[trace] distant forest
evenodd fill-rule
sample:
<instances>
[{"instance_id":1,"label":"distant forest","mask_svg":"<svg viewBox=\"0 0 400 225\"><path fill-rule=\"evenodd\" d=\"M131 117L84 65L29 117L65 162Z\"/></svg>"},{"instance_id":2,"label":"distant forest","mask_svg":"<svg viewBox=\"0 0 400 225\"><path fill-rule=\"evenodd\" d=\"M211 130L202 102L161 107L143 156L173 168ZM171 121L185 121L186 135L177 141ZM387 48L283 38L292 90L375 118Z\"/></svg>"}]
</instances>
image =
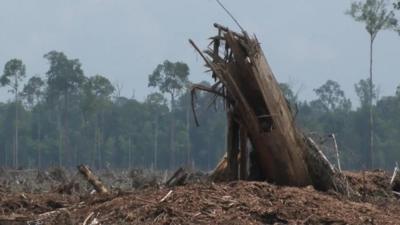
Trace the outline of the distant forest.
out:
<instances>
[{"instance_id":1,"label":"distant forest","mask_svg":"<svg viewBox=\"0 0 400 225\"><path fill-rule=\"evenodd\" d=\"M0 166L18 168L43 168L54 166L73 167L82 163L88 164L94 168L137 168L174 169L181 165L190 166L203 170L210 170L218 163L225 151L225 129L226 120L223 101L212 94L204 92L197 92L192 96L190 91L189 68L185 63L166 61L156 67L149 76L148 86L156 87L158 91L150 94L143 102L135 99L121 96L119 85L114 85L105 77L100 75L86 76L78 59L69 59L64 53L53 51L43 56L49 63L48 71L43 76L26 76L25 64L20 60L13 59L6 63L0 81L3 88L7 88L14 96L8 101L0 104ZM320 87L314 89L317 99L310 101L300 101L288 84L282 83L281 87L286 97L298 125L307 134L312 136L321 144L328 155L333 152L331 134L335 134L337 140L343 169L363 169L369 158L368 143L369 145L368 128L370 88L368 79L363 79L353 86L359 99L358 107L354 107L337 82L329 80ZM374 135L375 145L373 158L375 167L391 168L400 157L400 87L394 96L386 96L378 99L376 90L373 86L375 129ZM196 126L194 122L195 113L200 126ZM205 86L210 86L208 82L201 82Z\"/></svg>"},{"instance_id":2,"label":"distant forest","mask_svg":"<svg viewBox=\"0 0 400 225\"><path fill-rule=\"evenodd\" d=\"M51 166L70 167L83 163L97 169L108 168L131 168L174 169L181 165L203 170L211 170L225 154L226 119L223 100L210 93L202 92L191 93L190 68L183 62L171 62L167 60L156 66L154 71L149 71L148 86L158 90L148 95L144 101L121 96L121 87L110 82L104 75L85 75L79 59L70 59L62 52L52 51L44 55L44 60L48 60L49 68L44 75L27 76L24 63L18 59L11 59L4 66L0 79L0 87L8 90L14 96L7 101L0 103L0 167L25 168L46 168ZM375 39L380 32L386 30L400 34L400 27L397 17L400 1L376 0L368 0L359 2L353 2L345 13L364 26L369 38L369 75L355 84L354 89L358 97L358 103L354 104L348 99L338 83L332 80L314 89L317 99L309 101L302 101L287 83L280 84L299 128L319 143L332 162L336 162L333 137L336 137L342 168L349 169L393 168L396 161L400 159L400 87L393 91L394 95L379 97L373 81L373 50ZM203 89L211 84L205 82L201 82ZM200 126L195 125L195 118Z\"/></svg>"}]
</instances>

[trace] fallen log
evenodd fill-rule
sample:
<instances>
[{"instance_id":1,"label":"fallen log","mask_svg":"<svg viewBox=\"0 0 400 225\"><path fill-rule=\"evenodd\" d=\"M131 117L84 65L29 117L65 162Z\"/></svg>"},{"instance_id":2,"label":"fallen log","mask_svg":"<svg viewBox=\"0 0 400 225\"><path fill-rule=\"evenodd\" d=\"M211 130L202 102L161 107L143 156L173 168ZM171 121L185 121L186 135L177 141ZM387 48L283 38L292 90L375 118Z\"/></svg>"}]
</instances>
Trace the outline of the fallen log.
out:
<instances>
[{"instance_id":1,"label":"fallen log","mask_svg":"<svg viewBox=\"0 0 400 225\"><path fill-rule=\"evenodd\" d=\"M319 190L336 189L344 183L336 175L336 171L323 158L316 147L296 128L293 115L268 63L256 37L249 37L245 31L238 33L218 24L214 24L218 31L217 36L212 37L210 46L206 51L201 51L192 40L188 40L199 53L212 73L213 79L224 87L217 90L204 90L214 93L218 92L220 96L225 96L228 121L226 167L220 167L226 163L222 161L215 177L220 178L220 174L226 174L228 180L237 180L241 173L240 178L249 177L266 180L280 185L303 186L312 185ZM244 158L240 161L239 152L248 152L246 145L239 142L243 142L249 140L254 151L255 157L250 157L248 166ZM240 164L247 167L254 167L250 164L257 164L259 175L255 176L252 171L244 176L246 170ZM227 173L222 172L221 169L227 169Z\"/></svg>"},{"instance_id":2,"label":"fallen log","mask_svg":"<svg viewBox=\"0 0 400 225\"><path fill-rule=\"evenodd\" d=\"M93 187L96 191L98 193L102 194L107 193L109 192L105 185L101 182L99 178L93 174L89 167L85 165L79 165L78 168L79 171Z\"/></svg>"}]
</instances>

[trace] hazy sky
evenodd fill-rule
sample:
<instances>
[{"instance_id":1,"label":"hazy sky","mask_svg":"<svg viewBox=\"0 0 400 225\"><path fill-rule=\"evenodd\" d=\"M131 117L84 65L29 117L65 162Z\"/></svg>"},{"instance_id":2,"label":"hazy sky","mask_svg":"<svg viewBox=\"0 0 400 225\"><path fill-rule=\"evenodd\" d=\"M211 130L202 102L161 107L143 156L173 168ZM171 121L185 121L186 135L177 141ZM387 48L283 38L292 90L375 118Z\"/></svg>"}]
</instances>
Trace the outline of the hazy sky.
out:
<instances>
[{"instance_id":1,"label":"hazy sky","mask_svg":"<svg viewBox=\"0 0 400 225\"><path fill-rule=\"evenodd\" d=\"M202 49L208 43L207 38L215 34L212 24L217 22L237 29L230 19L214 0L46 0L0 0L0 64L1 68L10 58L20 58L27 64L27 75L40 74L44 75L48 66L42 55L52 50L64 51L69 58L79 58L86 75L102 74L123 87L122 94L129 97L133 94L141 101L152 90L147 87L147 77L159 63L166 59L173 61L180 60L188 63L191 69L191 80L198 81L209 78L204 72L203 63L188 43L188 38L193 38ZM314 99L313 89L321 85L329 78L339 82L348 96L355 100L354 83L368 75L368 36L363 25L354 21L344 13L350 4L349 0L324 1L318 0L253 0L249 1L229 0L222 0L249 33L255 33L260 41L278 81L290 83L294 89L300 91L300 98ZM399 71L400 35L386 31L379 34L375 47L375 80L381 91L381 96L393 94L400 81ZM6 91L0 90L0 99L4 100L10 96Z\"/></svg>"}]
</instances>

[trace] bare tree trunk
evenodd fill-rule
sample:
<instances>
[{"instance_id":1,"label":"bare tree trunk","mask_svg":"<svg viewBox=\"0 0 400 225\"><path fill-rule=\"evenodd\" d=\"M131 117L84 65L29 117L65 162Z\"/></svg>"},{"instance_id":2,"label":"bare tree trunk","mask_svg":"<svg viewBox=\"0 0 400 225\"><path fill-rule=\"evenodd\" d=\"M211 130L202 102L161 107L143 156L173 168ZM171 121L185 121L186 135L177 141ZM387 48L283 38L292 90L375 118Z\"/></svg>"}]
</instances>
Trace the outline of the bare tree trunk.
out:
<instances>
[{"instance_id":1,"label":"bare tree trunk","mask_svg":"<svg viewBox=\"0 0 400 225\"><path fill-rule=\"evenodd\" d=\"M96 168L96 164L97 152L97 125L95 120L95 124L93 136L94 140L93 141L93 151L91 159L91 164L92 168Z\"/></svg>"},{"instance_id":2,"label":"bare tree trunk","mask_svg":"<svg viewBox=\"0 0 400 225\"><path fill-rule=\"evenodd\" d=\"M227 158L229 173L232 179L236 180L237 178L238 180L238 164L239 142L239 126L236 122L234 118L233 112L229 111L231 112L228 112L228 125L227 123L228 129L228 141Z\"/></svg>"},{"instance_id":3,"label":"bare tree trunk","mask_svg":"<svg viewBox=\"0 0 400 225\"><path fill-rule=\"evenodd\" d=\"M128 167L130 171L131 167L131 159L132 157L131 152L132 154L131 149L131 137L129 134L128 143Z\"/></svg>"},{"instance_id":4,"label":"bare tree trunk","mask_svg":"<svg viewBox=\"0 0 400 225\"><path fill-rule=\"evenodd\" d=\"M100 168L103 168L105 159L103 144L104 144L104 111L102 108L100 116L99 131L99 141L98 145L99 155L99 161Z\"/></svg>"},{"instance_id":5,"label":"bare tree trunk","mask_svg":"<svg viewBox=\"0 0 400 225\"><path fill-rule=\"evenodd\" d=\"M98 147L97 145L98 151L98 164L100 170L103 166L103 160L102 143L103 141L102 130L100 126L98 128Z\"/></svg>"},{"instance_id":6,"label":"bare tree trunk","mask_svg":"<svg viewBox=\"0 0 400 225\"><path fill-rule=\"evenodd\" d=\"M42 166L42 162L41 147L41 124L40 117L39 115L38 128L38 145L37 149L38 157L38 168L41 168Z\"/></svg>"},{"instance_id":7,"label":"bare tree trunk","mask_svg":"<svg viewBox=\"0 0 400 225\"><path fill-rule=\"evenodd\" d=\"M370 160L370 168L372 169L374 166L374 135L373 106L373 58L373 45L374 39L371 35L370 46L370 70L369 89L370 95L369 104L370 102L369 109L369 142Z\"/></svg>"},{"instance_id":8,"label":"bare tree trunk","mask_svg":"<svg viewBox=\"0 0 400 225\"><path fill-rule=\"evenodd\" d=\"M63 140L62 138L63 144L63 153L62 158L65 154L66 158L63 160L68 163L70 153L71 153L69 145L69 126L68 128L69 120L68 116L69 102L69 95L68 91L65 91L64 95L65 99L64 100L63 119L63 125L62 123L63 129Z\"/></svg>"},{"instance_id":9,"label":"bare tree trunk","mask_svg":"<svg viewBox=\"0 0 400 225\"><path fill-rule=\"evenodd\" d=\"M17 75L15 75L15 140L14 163L14 168L17 169L18 167L18 104L18 82Z\"/></svg>"},{"instance_id":10,"label":"bare tree trunk","mask_svg":"<svg viewBox=\"0 0 400 225\"><path fill-rule=\"evenodd\" d=\"M239 175L240 180L246 180L248 175L247 166L248 159L247 142L247 132L244 127L245 126L241 126L240 129L240 177Z\"/></svg>"},{"instance_id":11,"label":"bare tree trunk","mask_svg":"<svg viewBox=\"0 0 400 225\"><path fill-rule=\"evenodd\" d=\"M175 98L174 94L171 94L171 123L170 146L170 169L174 169L176 162L176 157L175 140L175 128L176 124L175 117Z\"/></svg>"},{"instance_id":12,"label":"bare tree trunk","mask_svg":"<svg viewBox=\"0 0 400 225\"><path fill-rule=\"evenodd\" d=\"M59 139L59 146L58 159L58 163L59 167L62 167L62 161L63 145L63 131L60 119L60 117L59 115L57 121L58 119L57 125L58 123Z\"/></svg>"},{"instance_id":13,"label":"bare tree trunk","mask_svg":"<svg viewBox=\"0 0 400 225\"><path fill-rule=\"evenodd\" d=\"M192 157L191 148L190 131L190 106L191 108L190 101L190 94L188 90L187 96L187 100L186 117L186 127L187 151L187 165L190 167L192 167Z\"/></svg>"},{"instance_id":14,"label":"bare tree trunk","mask_svg":"<svg viewBox=\"0 0 400 225\"><path fill-rule=\"evenodd\" d=\"M131 167L134 168L135 168L135 160L134 162L135 158L135 139L133 135L131 142ZM144 156L142 156L142 161L144 164Z\"/></svg>"},{"instance_id":15,"label":"bare tree trunk","mask_svg":"<svg viewBox=\"0 0 400 225\"><path fill-rule=\"evenodd\" d=\"M159 120L158 116L156 116L155 125L154 141L154 145L153 166L156 171L158 167L157 166L157 159L158 155L157 157L158 151L158 140L159 124L158 125L159 121Z\"/></svg>"}]
</instances>

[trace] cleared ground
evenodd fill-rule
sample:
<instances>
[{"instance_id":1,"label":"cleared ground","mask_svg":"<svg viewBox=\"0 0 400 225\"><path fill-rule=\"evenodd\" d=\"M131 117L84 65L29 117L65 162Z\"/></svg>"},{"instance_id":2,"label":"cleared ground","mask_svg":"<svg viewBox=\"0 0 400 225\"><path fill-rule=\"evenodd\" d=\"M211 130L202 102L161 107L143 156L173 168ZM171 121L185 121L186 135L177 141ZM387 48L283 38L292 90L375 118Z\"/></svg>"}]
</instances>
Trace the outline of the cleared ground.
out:
<instances>
[{"instance_id":1,"label":"cleared ground","mask_svg":"<svg viewBox=\"0 0 400 225\"><path fill-rule=\"evenodd\" d=\"M355 194L350 196L338 194L334 192L319 192L310 187L301 188L281 187L263 182L245 182L215 183L209 182L199 174L192 177L187 185L176 187L166 187L160 184L166 175L136 171L129 173L98 172L99 176L111 187L112 193L105 195L91 194L91 187L79 176L61 171L56 172L52 171L44 173L16 171L10 172L3 170L0 191L0 224L85 224L108 224L333 224L400 224L400 202L392 193L389 187L390 175L382 171L354 173L346 173L349 182L349 186Z\"/></svg>"}]
</instances>

